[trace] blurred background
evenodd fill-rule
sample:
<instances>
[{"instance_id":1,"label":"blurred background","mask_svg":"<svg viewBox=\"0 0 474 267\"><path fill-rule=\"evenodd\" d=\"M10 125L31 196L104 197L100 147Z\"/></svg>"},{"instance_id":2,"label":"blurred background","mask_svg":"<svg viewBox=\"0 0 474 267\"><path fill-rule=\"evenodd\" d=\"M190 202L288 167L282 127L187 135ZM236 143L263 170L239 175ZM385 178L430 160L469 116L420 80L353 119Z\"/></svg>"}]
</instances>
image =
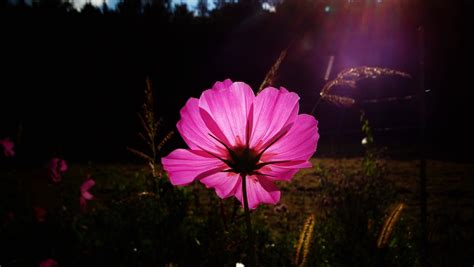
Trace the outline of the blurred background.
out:
<instances>
[{"instance_id":1,"label":"blurred background","mask_svg":"<svg viewBox=\"0 0 474 267\"><path fill-rule=\"evenodd\" d=\"M397 157L410 157L417 154L413 149L418 142L419 117L417 99L403 100L406 96L417 95L420 87L420 72L424 72L427 128L425 140L429 157L456 160L472 160L471 100L470 61L472 42L467 38L472 31L472 1L345 0L268 0L191 0L185 1L157 0L64 0L0 0L1 61L0 90L0 137L14 136L22 144L24 158L47 158L57 153L74 160L129 161L132 157L125 148L136 144L140 125L136 116L144 100L145 81L148 76L152 83L159 115L163 120L163 133L174 128L179 118L179 110L189 97L197 97L216 81L228 78L247 82L256 90L282 50L287 49L287 55L281 64L274 86L283 86L301 95L301 112L309 113L313 110L320 123L321 139L319 151L320 155L357 155L363 151L359 145L362 138L358 110L337 108L319 99L322 86L344 69L357 66L375 66L395 69L410 74L412 79L388 78L365 81L355 90L347 93L365 99L396 97L394 101L365 105L365 109L378 143L391 147L390 151ZM175 135L173 146L164 148L163 154L180 145L181 139ZM420 68L420 56L424 53L424 66ZM420 43L420 27L423 28L423 41ZM332 57L332 68L327 67Z\"/></svg>"}]
</instances>

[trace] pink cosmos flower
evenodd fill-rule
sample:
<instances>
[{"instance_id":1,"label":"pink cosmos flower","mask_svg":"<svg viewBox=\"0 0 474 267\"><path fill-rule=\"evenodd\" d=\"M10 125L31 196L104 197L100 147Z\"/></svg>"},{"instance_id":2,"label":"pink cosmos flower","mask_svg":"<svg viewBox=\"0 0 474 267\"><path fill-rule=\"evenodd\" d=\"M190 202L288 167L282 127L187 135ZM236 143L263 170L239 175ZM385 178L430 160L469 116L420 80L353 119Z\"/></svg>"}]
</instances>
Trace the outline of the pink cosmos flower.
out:
<instances>
[{"instance_id":1,"label":"pink cosmos flower","mask_svg":"<svg viewBox=\"0 0 474 267\"><path fill-rule=\"evenodd\" d=\"M64 173L68 170L68 167L65 160L60 158L52 158L50 162L48 168L49 174L53 182L60 182Z\"/></svg>"},{"instance_id":2,"label":"pink cosmos flower","mask_svg":"<svg viewBox=\"0 0 474 267\"><path fill-rule=\"evenodd\" d=\"M95 185L95 181L89 175L87 178L87 180L81 185L80 189L81 193L80 198L80 207L83 212L85 212L87 208L87 201L91 200L94 198L93 196L88 190Z\"/></svg>"},{"instance_id":3,"label":"pink cosmos flower","mask_svg":"<svg viewBox=\"0 0 474 267\"><path fill-rule=\"evenodd\" d=\"M14 149L13 151L14 145L14 143L9 139L11 138L6 138L2 140L0 140L0 145L3 146L3 152L5 157L13 157L15 154Z\"/></svg>"},{"instance_id":4,"label":"pink cosmos flower","mask_svg":"<svg viewBox=\"0 0 474 267\"><path fill-rule=\"evenodd\" d=\"M275 204L280 200L280 192L273 182L280 181L289 181L299 169L312 167L309 160L316 150L319 137L316 118L306 114L299 114L299 96L282 88L278 89L269 87L256 96L246 83L226 81L216 83L212 89L204 91L199 99L190 98L180 112L181 118L177 125L178 130L190 149L177 149L162 159L162 163L173 185L187 185L197 180L205 184L207 188L214 188L218 196L222 198L234 196L243 204L242 177L245 176L249 209L255 209L260 203Z\"/></svg>"},{"instance_id":5,"label":"pink cosmos flower","mask_svg":"<svg viewBox=\"0 0 474 267\"><path fill-rule=\"evenodd\" d=\"M56 267L58 266L58 262L52 259L45 259L47 260L43 260L39 265L39 267Z\"/></svg>"}]
</instances>

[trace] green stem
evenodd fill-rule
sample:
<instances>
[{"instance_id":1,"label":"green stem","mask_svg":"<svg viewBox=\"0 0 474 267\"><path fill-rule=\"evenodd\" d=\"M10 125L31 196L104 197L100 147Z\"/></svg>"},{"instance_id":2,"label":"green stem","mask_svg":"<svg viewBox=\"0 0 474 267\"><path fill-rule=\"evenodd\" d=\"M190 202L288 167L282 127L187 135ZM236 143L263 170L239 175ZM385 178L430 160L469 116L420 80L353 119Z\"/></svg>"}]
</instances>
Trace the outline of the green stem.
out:
<instances>
[{"instance_id":1,"label":"green stem","mask_svg":"<svg viewBox=\"0 0 474 267\"><path fill-rule=\"evenodd\" d=\"M245 174L241 174L242 180L242 188L244 204L245 219L247 231L247 243L249 262L249 266L253 267L257 266L256 262L255 243L254 233L252 229L250 214L248 203L246 184L246 176Z\"/></svg>"}]
</instances>

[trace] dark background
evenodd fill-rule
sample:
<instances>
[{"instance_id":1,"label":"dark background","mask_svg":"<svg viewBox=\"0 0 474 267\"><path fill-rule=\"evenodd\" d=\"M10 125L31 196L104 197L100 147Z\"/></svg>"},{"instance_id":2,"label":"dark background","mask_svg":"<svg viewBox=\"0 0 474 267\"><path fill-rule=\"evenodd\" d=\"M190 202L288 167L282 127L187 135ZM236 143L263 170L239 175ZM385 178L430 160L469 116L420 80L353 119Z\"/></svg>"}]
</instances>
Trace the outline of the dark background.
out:
<instances>
[{"instance_id":1,"label":"dark background","mask_svg":"<svg viewBox=\"0 0 474 267\"><path fill-rule=\"evenodd\" d=\"M288 54L282 64L275 85L297 92L301 98L300 112L309 113L318 101L329 56L334 55L335 61L331 76L348 67L365 65L393 68L412 74L413 79L385 78L361 82L358 91L345 93L364 99L418 94L420 73L419 58L421 50L425 53L425 65L427 112L427 149L429 157L453 160L472 160L473 142L471 125L472 87L471 57L472 51L472 1L384 1L378 5L375 1L355 1L350 5L345 1L286 1L273 13L265 12L255 0L224 5L213 11L201 11L207 16L196 16L184 6L172 7L168 1L155 1L148 5L135 1L121 2L116 10L88 5L78 12L67 3L43 0L30 5L2 1L0 7L0 138L11 137L17 144L18 155L26 159L46 159L56 155L78 161L128 161L134 158L125 148L140 145L136 133L141 129L137 117L144 99L145 80L148 76L153 84L158 113L164 120L162 135L172 130L179 119L179 110L189 97L197 97L216 81L230 78L235 81L245 81L256 90L281 51L289 46ZM378 143L387 146L394 157L414 157L419 139L418 101L412 100L369 105L364 106ZM362 151L359 112L355 109L342 109L321 101L314 114L320 123L320 155L356 155ZM183 145L180 137L176 135L162 153ZM424 27L424 45L419 45L419 25ZM331 7L330 13L325 11L326 5Z\"/></svg>"}]
</instances>

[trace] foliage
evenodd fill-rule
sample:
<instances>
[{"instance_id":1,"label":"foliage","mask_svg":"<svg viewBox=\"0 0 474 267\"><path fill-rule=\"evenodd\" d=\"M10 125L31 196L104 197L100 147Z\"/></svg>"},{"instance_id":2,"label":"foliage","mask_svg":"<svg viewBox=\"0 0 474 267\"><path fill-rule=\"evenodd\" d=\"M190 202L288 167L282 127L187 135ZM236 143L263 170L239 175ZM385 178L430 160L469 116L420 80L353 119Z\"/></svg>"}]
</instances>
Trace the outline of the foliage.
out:
<instances>
[{"instance_id":1,"label":"foliage","mask_svg":"<svg viewBox=\"0 0 474 267\"><path fill-rule=\"evenodd\" d=\"M242 209L232 201L222 201L208 190L209 194L202 196L192 189L174 187L168 181L167 177L158 178L151 175L147 168L140 168L129 166L110 166L100 169L92 167L80 168L73 166L71 171L63 180L61 184L49 184L52 193L47 195L49 206L45 207L47 213L46 220L43 224L36 221L32 210L32 194L25 190L18 192L12 176L9 183L2 182L2 191L17 195L16 200L10 202L3 198L0 213L2 220L11 212L15 215L11 221L4 221L0 226L0 236L2 253L0 263L8 263L12 266L21 265L35 265L44 258L54 258L63 266L101 265L128 266L162 266L173 263L179 266L233 266L245 258L245 230ZM291 243L273 238L265 221L257 217L253 222L257 235L257 244L258 254L262 264L272 263L287 267ZM94 180L98 183L90 191L96 198L89 202L89 210L85 213L80 213L78 188L83 180L73 178L84 174L92 170ZM224 218L221 207L226 211Z\"/></svg>"},{"instance_id":2,"label":"foliage","mask_svg":"<svg viewBox=\"0 0 474 267\"><path fill-rule=\"evenodd\" d=\"M362 126L362 132L365 136L362 142L366 149L366 151L362 165L363 171L366 176L371 177L375 176L379 176L382 174L378 171L382 171L383 167L380 163L383 149L376 147L372 131L370 127L369 122L365 115L364 111L361 110L361 114L360 119Z\"/></svg>"},{"instance_id":3,"label":"foliage","mask_svg":"<svg viewBox=\"0 0 474 267\"><path fill-rule=\"evenodd\" d=\"M417 261L416 238L415 233L417 222L405 214L401 213L401 219L392 221L393 230L390 234L388 247L378 248L377 241L386 220L390 217L388 213L393 203L399 201L393 185L385 179L383 169L378 165L366 163L377 158L365 158L361 171L352 172L342 171L338 181L324 181L321 196L316 212L316 221L311 250L308 257L306 266L412 266Z\"/></svg>"}]
</instances>

